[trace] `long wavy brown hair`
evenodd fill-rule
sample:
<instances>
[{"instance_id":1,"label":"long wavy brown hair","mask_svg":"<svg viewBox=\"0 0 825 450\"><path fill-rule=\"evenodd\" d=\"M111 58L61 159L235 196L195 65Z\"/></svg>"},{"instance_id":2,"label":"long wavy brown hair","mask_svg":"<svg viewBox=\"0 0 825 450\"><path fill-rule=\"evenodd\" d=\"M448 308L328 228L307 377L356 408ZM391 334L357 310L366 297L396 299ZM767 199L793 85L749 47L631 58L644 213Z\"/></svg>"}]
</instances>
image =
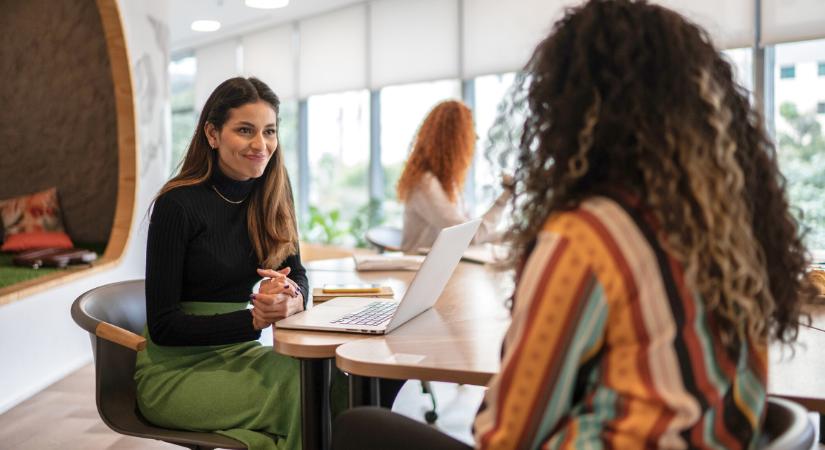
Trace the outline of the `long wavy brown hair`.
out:
<instances>
[{"instance_id":1,"label":"long wavy brown hair","mask_svg":"<svg viewBox=\"0 0 825 450\"><path fill-rule=\"evenodd\" d=\"M540 229L552 213L570 209L606 188L624 190L638 197L657 220L661 244L683 265L689 287L700 294L727 351L733 356L747 339L763 342L769 337L788 343L796 339L802 304L816 297L815 289L804 276L808 260L785 194L785 181L778 169L774 146L764 130L761 117L749 104L748 93L734 82L733 70L704 30L668 9L641 1L593 0L569 10L537 47L517 84L514 105L520 104L527 112L517 153L515 206L518 216L508 238L514 243L513 262L524 261Z\"/></svg>"},{"instance_id":2,"label":"long wavy brown hair","mask_svg":"<svg viewBox=\"0 0 825 450\"><path fill-rule=\"evenodd\" d=\"M278 146L251 194L247 215L247 226L250 240L262 267L277 268L287 256L296 253L298 246L298 238L292 193L279 141ZM232 109L261 100L265 101L273 108L280 124L279 108L280 101L276 94L263 82L255 78L236 77L226 80L214 90L205 103L193 136L178 173L161 188L156 198L176 188L206 183L211 177L216 163L214 151L210 146L205 131L206 124L211 123L220 131L227 120Z\"/></svg>"},{"instance_id":3,"label":"long wavy brown hair","mask_svg":"<svg viewBox=\"0 0 825 450\"><path fill-rule=\"evenodd\" d=\"M475 141L475 133L472 112L464 103L454 100L448 100L440 103L434 107L424 120L414 139L411 152L397 185L397 197L403 202L419 183L422 175L430 171L438 180L451 201L455 201L460 192L473 157Z\"/></svg>"}]
</instances>

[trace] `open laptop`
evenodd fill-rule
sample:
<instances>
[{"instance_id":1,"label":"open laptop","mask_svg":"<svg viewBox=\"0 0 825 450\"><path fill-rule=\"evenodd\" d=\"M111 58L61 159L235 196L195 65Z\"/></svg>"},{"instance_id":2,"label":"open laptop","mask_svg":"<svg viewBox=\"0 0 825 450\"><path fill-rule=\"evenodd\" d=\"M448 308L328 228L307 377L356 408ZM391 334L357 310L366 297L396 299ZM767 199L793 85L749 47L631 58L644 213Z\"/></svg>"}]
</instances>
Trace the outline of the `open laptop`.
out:
<instances>
[{"instance_id":1,"label":"open laptop","mask_svg":"<svg viewBox=\"0 0 825 450\"><path fill-rule=\"evenodd\" d=\"M373 334L386 334L433 306L446 285L454 270L480 225L481 220L477 219L462 224L442 229L432 247L401 300L393 299L379 299L372 297L341 297L332 299L302 312L276 322L276 328L334 331Z\"/></svg>"}]
</instances>

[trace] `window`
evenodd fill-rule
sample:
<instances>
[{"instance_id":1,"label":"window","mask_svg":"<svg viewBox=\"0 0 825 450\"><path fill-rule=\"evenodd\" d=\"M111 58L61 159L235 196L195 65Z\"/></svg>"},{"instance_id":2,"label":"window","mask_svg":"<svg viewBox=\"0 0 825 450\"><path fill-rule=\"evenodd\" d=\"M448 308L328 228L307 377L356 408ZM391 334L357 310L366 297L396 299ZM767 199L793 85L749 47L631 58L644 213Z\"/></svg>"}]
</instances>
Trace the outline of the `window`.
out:
<instances>
[{"instance_id":1,"label":"window","mask_svg":"<svg viewBox=\"0 0 825 450\"><path fill-rule=\"evenodd\" d=\"M814 66L825 59L825 39L776 45L775 56L778 65L782 67L800 67L800 76L792 83L775 83L775 108L774 112L776 136L780 166L788 182L787 188L794 212L801 218L800 224L805 233L805 241L810 249L825 249L825 180L823 176L825 165L825 139L823 132L825 117L817 114L823 107L822 98L813 97L810 93L825 92L825 79L814 75Z\"/></svg>"},{"instance_id":2,"label":"window","mask_svg":"<svg viewBox=\"0 0 825 450\"><path fill-rule=\"evenodd\" d=\"M381 90L380 118L381 122L381 161L384 178L384 190L383 213L384 222L396 226L402 226L402 217L403 207L397 200L396 185L408 156L414 136L425 117L436 104L446 99L461 99L461 83L456 79L386 87Z\"/></svg>"},{"instance_id":3,"label":"window","mask_svg":"<svg viewBox=\"0 0 825 450\"><path fill-rule=\"evenodd\" d=\"M293 100L287 100L281 102L279 110L279 141L286 168L289 175L297 212L301 199L299 198L298 183L299 172L298 165L298 102Z\"/></svg>"},{"instance_id":4,"label":"window","mask_svg":"<svg viewBox=\"0 0 825 450\"><path fill-rule=\"evenodd\" d=\"M825 76L825 62L819 62L818 65L818 76Z\"/></svg>"},{"instance_id":5,"label":"window","mask_svg":"<svg viewBox=\"0 0 825 450\"><path fill-rule=\"evenodd\" d=\"M735 71L734 76L738 84L746 88L749 92L753 93L753 53L752 48L748 47L744 48L741 48L725 50L722 52L727 59L732 64Z\"/></svg>"},{"instance_id":6,"label":"window","mask_svg":"<svg viewBox=\"0 0 825 450\"><path fill-rule=\"evenodd\" d=\"M310 216L303 224L303 238L310 241L344 245L353 245L357 240L350 231L350 223L369 206L368 181L368 168L370 152L369 129L370 118L369 105L369 91L363 90L309 97L307 101L308 117L309 202Z\"/></svg>"},{"instance_id":7,"label":"window","mask_svg":"<svg viewBox=\"0 0 825 450\"><path fill-rule=\"evenodd\" d=\"M817 107L817 113L820 114L825 114L825 102L818 102Z\"/></svg>"},{"instance_id":8,"label":"window","mask_svg":"<svg viewBox=\"0 0 825 450\"><path fill-rule=\"evenodd\" d=\"M194 107L194 81L196 70L196 58L190 55L172 60L169 66L171 89L172 137L172 144L169 170L171 175L175 173L186 151L194 132L198 117Z\"/></svg>"},{"instance_id":9,"label":"window","mask_svg":"<svg viewBox=\"0 0 825 450\"><path fill-rule=\"evenodd\" d=\"M781 66L780 69L780 79L791 79L795 78L795 67L794 65L791 65L787 66Z\"/></svg>"},{"instance_id":10,"label":"window","mask_svg":"<svg viewBox=\"0 0 825 450\"><path fill-rule=\"evenodd\" d=\"M475 115L476 131L479 137L476 148L475 163L475 216L483 214L489 207L501 191L500 184L501 168L496 168L497 162L488 160L488 150L493 143L490 139L497 140L505 139L500 135L500 130L492 130L493 137L490 130L499 118L508 122L506 127L514 129L519 127L519 118L509 116L503 113L509 99L507 95L515 79L515 72L506 74L483 76L475 79ZM503 170L513 170L509 168Z\"/></svg>"}]
</instances>

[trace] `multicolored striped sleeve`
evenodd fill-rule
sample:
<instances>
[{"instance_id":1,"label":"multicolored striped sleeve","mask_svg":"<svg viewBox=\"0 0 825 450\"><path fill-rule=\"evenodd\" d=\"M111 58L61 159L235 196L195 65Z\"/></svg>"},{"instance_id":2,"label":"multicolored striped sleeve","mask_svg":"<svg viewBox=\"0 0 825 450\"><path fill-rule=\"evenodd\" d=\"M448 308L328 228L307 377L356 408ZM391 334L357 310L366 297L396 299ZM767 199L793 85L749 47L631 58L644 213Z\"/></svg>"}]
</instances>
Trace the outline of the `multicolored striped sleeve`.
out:
<instances>
[{"instance_id":1,"label":"multicolored striped sleeve","mask_svg":"<svg viewBox=\"0 0 825 450\"><path fill-rule=\"evenodd\" d=\"M597 355L603 344L608 308L604 285L620 283L620 276L613 280L597 277L593 265L601 258L609 257L597 231L585 220L572 212L558 215L551 219L540 234L519 281L515 299L512 323L505 338L502 370L492 380L474 427L477 448L495 450L537 448L563 423L572 406L580 368Z\"/></svg>"}]
</instances>

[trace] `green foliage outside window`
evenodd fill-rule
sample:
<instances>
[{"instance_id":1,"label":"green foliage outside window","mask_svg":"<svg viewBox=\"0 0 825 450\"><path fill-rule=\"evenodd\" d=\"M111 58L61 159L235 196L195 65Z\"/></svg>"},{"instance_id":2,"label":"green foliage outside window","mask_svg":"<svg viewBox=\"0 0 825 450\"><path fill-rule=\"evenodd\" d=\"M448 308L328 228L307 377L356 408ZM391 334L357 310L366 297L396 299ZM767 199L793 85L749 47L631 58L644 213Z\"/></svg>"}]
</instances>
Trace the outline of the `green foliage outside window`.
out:
<instances>
[{"instance_id":1,"label":"green foliage outside window","mask_svg":"<svg viewBox=\"0 0 825 450\"><path fill-rule=\"evenodd\" d=\"M319 243L330 245L341 245L344 239L348 234L348 228L341 220L340 212L337 208L330 211L322 211L314 206L309 206L309 217L307 221L302 224L302 239L308 242Z\"/></svg>"},{"instance_id":2,"label":"green foliage outside window","mask_svg":"<svg viewBox=\"0 0 825 450\"><path fill-rule=\"evenodd\" d=\"M825 249L825 139L822 132L822 125L817 119L815 111L800 113L795 104L787 102L780 105L780 115L788 126L777 130L778 153L780 165L787 182L788 193L796 215L805 234L805 241L810 249Z\"/></svg>"},{"instance_id":3,"label":"green foliage outside window","mask_svg":"<svg viewBox=\"0 0 825 450\"><path fill-rule=\"evenodd\" d=\"M302 239L308 242L330 245L350 245L361 248L369 247L364 237L367 230L382 223L381 212L381 200L373 199L358 209L349 221L342 220L340 209L333 209L325 211L313 206L309 206L309 218L301 228Z\"/></svg>"},{"instance_id":4,"label":"green foliage outside window","mask_svg":"<svg viewBox=\"0 0 825 450\"><path fill-rule=\"evenodd\" d=\"M366 178L368 170L366 162L344 165L333 154L325 153L311 172L313 188L323 193L318 204L309 206L309 216L302 228L302 238L308 242L336 245L363 247L367 246L364 236L367 230L382 223L381 201L376 199L368 200Z\"/></svg>"}]
</instances>

